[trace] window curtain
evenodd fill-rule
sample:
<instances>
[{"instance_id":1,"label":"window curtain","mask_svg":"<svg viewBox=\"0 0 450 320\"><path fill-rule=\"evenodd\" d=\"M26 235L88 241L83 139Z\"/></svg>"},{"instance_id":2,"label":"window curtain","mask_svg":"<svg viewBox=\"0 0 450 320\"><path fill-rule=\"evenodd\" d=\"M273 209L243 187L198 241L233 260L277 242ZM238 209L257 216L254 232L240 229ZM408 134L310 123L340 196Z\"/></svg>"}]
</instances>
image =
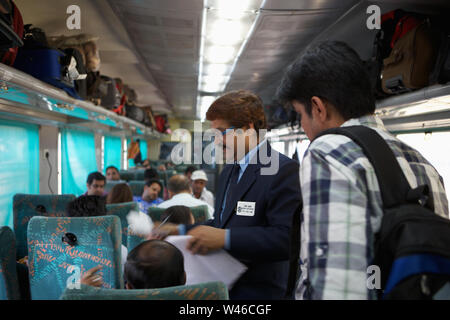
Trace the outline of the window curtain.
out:
<instances>
[{"instance_id":1,"label":"window curtain","mask_svg":"<svg viewBox=\"0 0 450 320\"><path fill-rule=\"evenodd\" d=\"M13 212L12 203L13 197L16 193L35 194L39 194L39 126L9 121L0 120L0 226L10 226L13 230Z\"/></svg>"},{"instance_id":2,"label":"window curtain","mask_svg":"<svg viewBox=\"0 0 450 320\"><path fill-rule=\"evenodd\" d=\"M121 137L105 136L104 139L104 160L105 174L106 172L106 168L110 166L114 166L120 170L121 169L121 155L122 157L121 148Z\"/></svg>"},{"instance_id":3,"label":"window curtain","mask_svg":"<svg viewBox=\"0 0 450 320\"><path fill-rule=\"evenodd\" d=\"M62 168L62 194L74 194L78 196L81 195L87 191L86 184L87 177L91 172L98 171L96 159L94 133L63 129L61 133L61 154L62 160L61 164Z\"/></svg>"},{"instance_id":4,"label":"window curtain","mask_svg":"<svg viewBox=\"0 0 450 320\"><path fill-rule=\"evenodd\" d=\"M139 139L140 140L139 144L141 155L141 157L142 161L146 159L147 159L147 142L148 141ZM129 159L128 162L128 168L136 167L135 166L134 159ZM127 149L128 149L131 143L131 139L127 139Z\"/></svg>"}]
</instances>

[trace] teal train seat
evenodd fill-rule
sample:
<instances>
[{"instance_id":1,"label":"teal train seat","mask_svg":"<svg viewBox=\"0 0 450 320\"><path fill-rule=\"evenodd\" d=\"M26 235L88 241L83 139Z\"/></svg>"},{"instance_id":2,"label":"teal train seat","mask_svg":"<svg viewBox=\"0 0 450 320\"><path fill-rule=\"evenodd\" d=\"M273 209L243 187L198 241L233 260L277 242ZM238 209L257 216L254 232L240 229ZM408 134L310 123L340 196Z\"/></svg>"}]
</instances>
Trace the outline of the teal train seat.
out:
<instances>
[{"instance_id":1,"label":"teal train seat","mask_svg":"<svg viewBox=\"0 0 450 320\"><path fill-rule=\"evenodd\" d=\"M229 300L228 291L224 283L220 282L208 282L192 285L171 287L156 289L149 289L129 290L123 289L119 290L101 289L89 286L82 285L80 290L72 289L66 289L61 298L61 300Z\"/></svg>"},{"instance_id":2,"label":"teal train seat","mask_svg":"<svg viewBox=\"0 0 450 320\"><path fill-rule=\"evenodd\" d=\"M139 169L135 171L135 180L140 181L144 181L144 179L145 169Z\"/></svg>"},{"instance_id":3,"label":"teal train seat","mask_svg":"<svg viewBox=\"0 0 450 320\"><path fill-rule=\"evenodd\" d=\"M121 180L117 181L107 181L105 186L104 191L107 193L109 193L115 185L123 183L127 183L125 182L127 181Z\"/></svg>"},{"instance_id":4,"label":"teal train seat","mask_svg":"<svg viewBox=\"0 0 450 320\"><path fill-rule=\"evenodd\" d=\"M127 239L127 248L128 252L130 252L137 246L141 243L147 240L145 236L137 235L132 233L131 230L128 230Z\"/></svg>"},{"instance_id":5,"label":"teal train seat","mask_svg":"<svg viewBox=\"0 0 450 320\"><path fill-rule=\"evenodd\" d=\"M20 300L20 295L19 284L16 269L16 256L15 237L13 231L8 227L5 226L0 228L0 300Z\"/></svg>"},{"instance_id":6,"label":"teal train seat","mask_svg":"<svg viewBox=\"0 0 450 320\"><path fill-rule=\"evenodd\" d=\"M138 204L134 202L126 202L128 203L111 204L107 204L106 207L108 216L109 215L114 215L119 217L121 222L122 243L125 247L127 245L128 225L127 219L126 218L130 211L134 210L137 211L139 210Z\"/></svg>"},{"instance_id":7,"label":"teal train seat","mask_svg":"<svg viewBox=\"0 0 450 320\"><path fill-rule=\"evenodd\" d=\"M119 173L121 180L129 181L134 180L135 180L135 172L125 171L120 171Z\"/></svg>"},{"instance_id":8,"label":"teal train seat","mask_svg":"<svg viewBox=\"0 0 450 320\"><path fill-rule=\"evenodd\" d=\"M208 209L207 205L202 205L200 206L190 207L190 209L194 217L195 223L200 223L206 221L208 217ZM161 217L165 209L160 208L156 207L150 207L148 210L148 215L151 217L152 221L161 221Z\"/></svg>"},{"instance_id":9,"label":"teal train seat","mask_svg":"<svg viewBox=\"0 0 450 320\"><path fill-rule=\"evenodd\" d=\"M101 273L104 281L103 288L123 289L123 281L121 263L121 224L118 216L100 216L98 217L60 217L56 218L48 217L33 217L30 221L28 227L29 282L32 300L58 300L68 285L76 286L81 274L94 267L102 265Z\"/></svg>"},{"instance_id":10,"label":"teal train seat","mask_svg":"<svg viewBox=\"0 0 450 320\"><path fill-rule=\"evenodd\" d=\"M16 237L17 255L17 259L20 259L27 255L27 229L28 223L32 217L37 216L57 217L66 216L66 208L68 203L76 198L74 195L40 195L20 194L16 194L13 198L14 233Z\"/></svg>"},{"instance_id":11,"label":"teal train seat","mask_svg":"<svg viewBox=\"0 0 450 320\"><path fill-rule=\"evenodd\" d=\"M145 184L145 183L146 182L142 181L132 180L134 181L129 181L129 185L133 194L133 196L142 196Z\"/></svg>"}]
</instances>

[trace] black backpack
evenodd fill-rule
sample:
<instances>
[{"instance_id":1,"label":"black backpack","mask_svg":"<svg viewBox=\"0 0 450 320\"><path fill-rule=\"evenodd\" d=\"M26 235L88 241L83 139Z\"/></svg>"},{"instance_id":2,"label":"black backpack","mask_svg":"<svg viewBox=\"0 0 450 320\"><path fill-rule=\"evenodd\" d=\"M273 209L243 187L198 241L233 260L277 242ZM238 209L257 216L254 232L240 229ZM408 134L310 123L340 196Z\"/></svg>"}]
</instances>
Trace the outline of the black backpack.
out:
<instances>
[{"instance_id":1,"label":"black backpack","mask_svg":"<svg viewBox=\"0 0 450 320\"><path fill-rule=\"evenodd\" d=\"M330 129L323 132L318 136L329 134L338 134L347 136L360 146L374 168L380 188L383 202L383 215L381 229L375 236L375 253L373 265L379 266L381 273L381 288L378 292L378 297L384 299L433 299L438 292L443 289L438 295L442 294L450 281L450 220L442 217L434 213L434 207L432 199L429 195L429 187L425 185L412 189L409 184L393 152L383 138L374 130L364 126L352 126Z\"/></svg>"}]
</instances>

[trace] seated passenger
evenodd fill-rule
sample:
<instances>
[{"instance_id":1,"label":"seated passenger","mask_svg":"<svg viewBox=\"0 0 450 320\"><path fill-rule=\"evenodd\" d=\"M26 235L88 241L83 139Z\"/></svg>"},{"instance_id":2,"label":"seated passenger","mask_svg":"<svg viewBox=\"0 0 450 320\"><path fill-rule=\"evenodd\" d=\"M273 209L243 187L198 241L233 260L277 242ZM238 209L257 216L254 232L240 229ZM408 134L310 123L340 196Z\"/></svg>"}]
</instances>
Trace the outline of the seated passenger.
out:
<instances>
[{"instance_id":1,"label":"seated passenger","mask_svg":"<svg viewBox=\"0 0 450 320\"><path fill-rule=\"evenodd\" d=\"M100 196L95 195L91 196L87 195L83 195L79 197L68 203L66 210L68 217L86 217L103 216L107 214L105 198ZM121 250L122 259L121 264L123 269L127 256L127 248L122 245Z\"/></svg>"},{"instance_id":2,"label":"seated passenger","mask_svg":"<svg viewBox=\"0 0 450 320\"><path fill-rule=\"evenodd\" d=\"M124 273L125 289L150 289L161 288L184 285L186 282L186 274L184 268L184 259L180 250L170 243L156 239L143 242L133 249L128 256L125 266ZM101 276L96 273L101 269L101 265L87 271L81 280L82 284L100 287L103 281Z\"/></svg>"},{"instance_id":3,"label":"seated passenger","mask_svg":"<svg viewBox=\"0 0 450 320\"><path fill-rule=\"evenodd\" d=\"M131 188L125 183L120 183L116 185L115 185L108 194L106 199L106 203L109 204L124 203L133 201L133 196Z\"/></svg>"},{"instance_id":4,"label":"seated passenger","mask_svg":"<svg viewBox=\"0 0 450 320\"><path fill-rule=\"evenodd\" d=\"M115 166L108 166L106 170L106 177L107 181L119 181L121 180L120 176L119 171Z\"/></svg>"},{"instance_id":5,"label":"seated passenger","mask_svg":"<svg viewBox=\"0 0 450 320\"><path fill-rule=\"evenodd\" d=\"M161 164L158 166L158 170L161 171L166 171L166 166L163 164Z\"/></svg>"},{"instance_id":6,"label":"seated passenger","mask_svg":"<svg viewBox=\"0 0 450 320\"><path fill-rule=\"evenodd\" d=\"M149 207L153 207L158 205L164 201L160 198L158 196L161 191L163 187L160 181L154 179L146 182L143 192L142 197L136 196L133 197L133 201L139 203L140 210L147 213Z\"/></svg>"},{"instance_id":7,"label":"seated passenger","mask_svg":"<svg viewBox=\"0 0 450 320\"><path fill-rule=\"evenodd\" d=\"M211 206L212 207L214 207L214 198L213 194L209 191L208 191L206 187L206 183L208 180L206 173L202 170L197 170L193 172L191 177L193 194L194 197L205 202Z\"/></svg>"},{"instance_id":8,"label":"seated passenger","mask_svg":"<svg viewBox=\"0 0 450 320\"><path fill-rule=\"evenodd\" d=\"M168 208L172 206L179 205L183 205L189 207L204 205L208 205L208 211L209 219L213 216L214 212L214 208L205 202L196 198L192 196L190 184L189 180L186 176L182 175L174 175L169 179L168 186L169 196L170 200L165 201L158 205L159 208Z\"/></svg>"},{"instance_id":9,"label":"seated passenger","mask_svg":"<svg viewBox=\"0 0 450 320\"><path fill-rule=\"evenodd\" d=\"M374 239L380 228L383 212L383 205L378 182L373 166L355 142L343 135L327 135L314 139L323 131L331 128L361 125L372 128L386 141L398 160L400 166L412 188L417 187L418 183L430 186L430 194L435 213L448 218L448 202L441 177L432 165L416 150L408 146L387 131L381 119L375 113L375 103L370 79L363 62L355 51L343 42L327 41L307 50L288 70L278 90L280 100L291 103L301 116L301 125L306 135L312 141L303 159L300 169L301 192L303 200L303 224L301 228L301 277L296 294L296 299L376 299L377 292L368 288L368 269L374 257Z\"/></svg>"},{"instance_id":10,"label":"seated passenger","mask_svg":"<svg viewBox=\"0 0 450 320\"><path fill-rule=\"evenodd\" d=\"M193 215L191 211L188 207L181 205L175 205L177 206L172 206L166 209L162 215L160 220L162 221L166 221L167 223L180 224L190 225L195 223L195 220Z\"/></svg>"},{"instance_id":11,"label":"seated passenger","mask_svg":"<svg viewBox=\"0 0 450 320\"><path fill-rule=\"evenodd\" d=\"M147 181L156 179L157 181L160 178L156 170L151 168L150 169L146 169L144 173L144 179L147 183Z\"/></svg>"},{"instance_id":12,"label":"seated passenger","mask_svg":"<svg viewBox=\"0 0 450 320\"><path fill-rule=\"evenodd\" d=\"M142 163L142 167L144 167L146 169L151 169L151 164L149 159L145 159Z\"/></svg>"},{"instance_id":13,"label":"seated passenger","mask_svg":"<svg viewBox=\"0 0 450 320\"><path fill-rule=\"evenodd\" d=\"M106 183L106 179L104 175L99 172L93 172L88 175L87 182L86 187L87 185L87 192L83 195L91 195L106 196L107 194L104 190L105 185Z\"/></svg>"},{"instance_id":14,"label":"seated passenger","mask_svg":"<svg viewBox=\"0 0 450 320\"><path fill-rule=\"evenodd\" d=\"M188 166L190 167L187 167L184 173L184 174L191 182L191 177L193 172L199 169L196 168L198 167L192 166Z\"/></svg>"}]
</instances>

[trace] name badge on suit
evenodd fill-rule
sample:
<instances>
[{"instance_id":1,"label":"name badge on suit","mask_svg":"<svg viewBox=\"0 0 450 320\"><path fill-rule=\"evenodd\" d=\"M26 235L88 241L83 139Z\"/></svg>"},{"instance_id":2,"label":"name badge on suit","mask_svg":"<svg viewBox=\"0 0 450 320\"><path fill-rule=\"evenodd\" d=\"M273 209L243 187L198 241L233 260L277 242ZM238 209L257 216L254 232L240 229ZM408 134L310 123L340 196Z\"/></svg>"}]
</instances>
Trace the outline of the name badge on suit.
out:
<instances>
[{"instance_id":1,"label":"name badge on suit","mask_svg":"<svg viewBox=\"0 0 450 320\"><path fill-rule=\"evenodd\" d=\"M254 216L255 214L255 202L239 201L238 201L236 210L236 214L240 216Z\"/></svg>"}]
</instances>

